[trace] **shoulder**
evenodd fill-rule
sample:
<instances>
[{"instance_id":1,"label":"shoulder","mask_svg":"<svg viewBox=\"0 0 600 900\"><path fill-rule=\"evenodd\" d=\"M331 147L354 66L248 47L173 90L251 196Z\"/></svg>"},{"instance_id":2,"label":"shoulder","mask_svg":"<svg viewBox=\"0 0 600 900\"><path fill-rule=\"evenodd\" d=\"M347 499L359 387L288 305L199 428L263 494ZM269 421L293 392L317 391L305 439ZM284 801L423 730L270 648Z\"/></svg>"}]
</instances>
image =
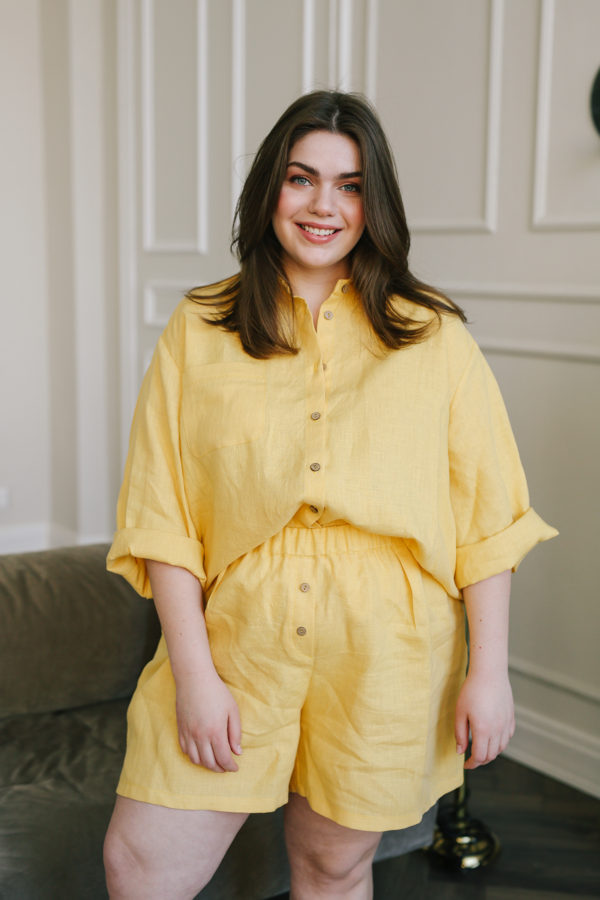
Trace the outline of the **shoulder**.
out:
<instances>
[{"instance_id":1,"label":"shoulder","mask_svg":"<svg viewBox=\"0 0 600 900\"><path fill-rule=\"evenodd\" d=\"M391 305L395 313L411 321L415 328L430 326L425 339L419 342L431 349L440 347L455 348L460 352L472 348L475 342L461 318L450 309L446 311L433 309L399 295L394 295L391 299ZM447 299L432 293L431 297L445 304Z\"/></svg>"},{"instance_id":2,"label":"shoulder","mask_svg":"<svg viewBox=\"0 0 600 900\"><path fill-rule=\"evenodd\" d=\"M196 365L243 351L238 335L211 323L222 310L222 302L227 300L228 289L235 280L235 276L212 285L193 289L184 296L174 310L159 340L159 344L167 350L182 370L189 365Z\"/></svg>"}]
</instances>

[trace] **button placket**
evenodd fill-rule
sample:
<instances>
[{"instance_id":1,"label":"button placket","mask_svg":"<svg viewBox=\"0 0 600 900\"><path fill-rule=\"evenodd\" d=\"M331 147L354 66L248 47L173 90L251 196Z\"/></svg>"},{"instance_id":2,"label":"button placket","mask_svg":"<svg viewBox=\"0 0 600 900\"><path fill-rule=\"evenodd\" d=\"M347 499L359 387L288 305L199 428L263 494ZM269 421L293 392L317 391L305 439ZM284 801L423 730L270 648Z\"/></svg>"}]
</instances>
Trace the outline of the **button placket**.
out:
<instances>
[{"instance_id":1,"label":"button placket","mask_svg":"<svg viewBox=\"0 0 600 900\"><path fill-rule=\"evenodd\" d=\"M323 507L323 483L321 477L324 471L325 455L325 381L320 361L309 370L307 380L306 411L307 423L305 429L306 440L305 447L305 461L306 469L305 496L309 510L314 515L318 515Z\"/></svg>"},{"instance_id":2,"label":"button placket","mask_svg":"<svg viewBox=\"0 0 600 900\"><path fill-rule=\"evenodd\" d=\"M325 506L325 478L329 461L327 455L327 399L331 375L330 361L337 331L336 322L340 297L335 291L325 302L320 312L319 324L323 326L318 328L311 334L311 338L315 338L319 353L313 360L307 383L306 414L309 421L306 426L305 491L306 508L314 517L321 515Z\"/></svg>"}]
</instances>

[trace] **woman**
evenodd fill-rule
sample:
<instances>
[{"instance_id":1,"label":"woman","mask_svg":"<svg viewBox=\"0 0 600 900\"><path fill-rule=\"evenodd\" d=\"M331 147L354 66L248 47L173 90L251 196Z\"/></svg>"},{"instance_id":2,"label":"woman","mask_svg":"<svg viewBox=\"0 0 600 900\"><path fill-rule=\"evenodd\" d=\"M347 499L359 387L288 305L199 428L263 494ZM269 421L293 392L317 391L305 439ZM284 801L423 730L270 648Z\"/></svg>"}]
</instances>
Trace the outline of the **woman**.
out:
<instances>
[{"instance_id":1,"label":"woman","mask_svg":"<svg viewBox=\"0 0 600 900\"><path fill-rule=\"evenodd\" d=\"M286 805L285 820L294 899L323 897L372 897L371 863L382 831L415 824L439 796L460 784L470 728L473 737L468 769L490 761L505 747L514 730L512 697L506 669L510 572L533 545L556 534L530 508L522 469L495 381L453 302L415 278L408 269L409 236L391 154L377 117L365 100L355 95L320 91L301 97L285 112L258 150L239 202L235 239L241 272L219 285L191 292L178 307L160 339L138 400L109 568L124 575L143 596L153 596L164 631L155 658L144 670L130 708L127 752L105 850L111 898L192 897L208 882L248 813ZM465 681L464 598L471 635L471 660Z\"/></svg>"}]
</instances>

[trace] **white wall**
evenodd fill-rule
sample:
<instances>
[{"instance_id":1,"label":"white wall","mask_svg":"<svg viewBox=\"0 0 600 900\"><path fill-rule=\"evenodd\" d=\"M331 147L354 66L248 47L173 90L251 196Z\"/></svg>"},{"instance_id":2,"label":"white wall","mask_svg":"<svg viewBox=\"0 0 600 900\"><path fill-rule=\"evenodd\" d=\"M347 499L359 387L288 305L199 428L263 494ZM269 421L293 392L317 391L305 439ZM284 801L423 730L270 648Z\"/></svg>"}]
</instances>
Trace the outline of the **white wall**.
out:
<instances>
[{"instance_id":1,"label":"white wall","mask_svg":"<svg viewBox=\"0 0 600 900\"><path fill-rule=\"evenodd\" d=\"M2 257L2 327L0 331L0 391L2 414L2 435L0 445L0 540L4 543L19 539L22 527L26 527L38 541L45 539L44 529L48 514L50 493L49 483L47 301L46 291L42 106L40 91L40 45L36 3L30 0L18 4L2 0L0 11L0 118L2 122L2 165L0 169L0 242Z\"/></svg>"},{"instance_id":2,"label":"white wall","mask_svg":"<svg viewBox=\"0 0 600 900\"><path fill-rule=\"evenodd\" d=\"M3 139L0 151L0 245L2 249L2 328L0 340L2 439L0 450L0 552L108 539L113 527L115 500L121 466L118 451L119 436L116 127L116 19L114 2L71 2L64 0L0 0L0 53Z\"/></svg>"},{"instance_id":3,"label":"white wall","mask_svg":"<svg viewBox=\"0 0 600 900\"><path fill-rule=\"evenodd\" d=\"M413 238L413 268L463 303L502 386L528 474L534 506L561 531L561 538L535 550L515 579L510 663L521 725L509 751L514 757L599 795L600 732L598 563L600 330L600 142L588 115L589 90L599 62L600 4L592 0L154 0L1 0L0 58L3 125L0 243L4 267L0 352L3 435L0 450L0 507L5 486L10 500L0 512L0 551L109 537L132 406L149 352L182 290L232 271L228 245L231 213L250 154L283 107L302 90L328 85L364 90L375 100L395 148Z\"/></svg>"}]
</instances>

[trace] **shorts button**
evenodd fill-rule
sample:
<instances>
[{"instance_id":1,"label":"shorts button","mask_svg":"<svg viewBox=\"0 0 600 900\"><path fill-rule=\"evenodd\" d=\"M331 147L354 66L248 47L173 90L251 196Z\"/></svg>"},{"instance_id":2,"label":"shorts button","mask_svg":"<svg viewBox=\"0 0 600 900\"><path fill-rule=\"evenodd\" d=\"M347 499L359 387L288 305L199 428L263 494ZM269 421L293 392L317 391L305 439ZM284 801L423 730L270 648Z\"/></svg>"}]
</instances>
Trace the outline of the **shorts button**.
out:
<instances>
[{"instance_id":1,"label":"shorts button","mask_svg":"<svg viewBox=\"0 0 600 900\"><path fill-rule=\"evenodd\" d=\"M304 582L300 584L300 589L302 592L306 592L310 590L310 584L308 583Z\"/></svg>"},{"instance_id":2,"label":"shorts button","mask_svg":"<svg viewBox=\"0 0 600 900\"><path fill-rule=\"evenodd\" d=\"M321 466L319 463L315 462L310 465L310 469L314 472L316 472L320 470Z\"/></svg>"},{"instance_id":3,"label":"shorts button","mask_svg":"<svg viewBox=\"0 0 600 900\"><path fill-rule=\"evenodd\" d=\"M307 634L307 629L303 626L299 626L296 630L296 631L299 636L303 636Z\"/></svg>"}]
</instances>

